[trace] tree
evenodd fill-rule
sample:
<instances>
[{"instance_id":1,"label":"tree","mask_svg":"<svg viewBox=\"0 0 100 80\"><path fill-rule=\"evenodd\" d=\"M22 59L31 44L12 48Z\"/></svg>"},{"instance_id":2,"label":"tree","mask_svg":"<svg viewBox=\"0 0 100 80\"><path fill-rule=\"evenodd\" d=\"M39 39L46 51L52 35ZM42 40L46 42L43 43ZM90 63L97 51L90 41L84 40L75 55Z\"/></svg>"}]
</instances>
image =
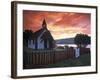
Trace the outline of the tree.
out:
<instances>
[{"instance_id":1,"label":"tree","mask_svg":"<svg viewBox=\"0 0 100 80\"><path fill-rule=\"evenodd\" d=\"M75 36L74 43L79 47L86 47L89 43L90 45L90 37L88 35L84 34L78 34Z\"/></svg>"},{"instance_id":2,"label":"tree","mask_svg":"<svg viewBox=\"0 0 100 80\"><path fill-rule=\"evenodd\" d=\"M33 31L31 30L25 30L23 33L23 44L27 46L28 42L29 39L30 41L33 37Z\"/></svg>"}]
</instances>

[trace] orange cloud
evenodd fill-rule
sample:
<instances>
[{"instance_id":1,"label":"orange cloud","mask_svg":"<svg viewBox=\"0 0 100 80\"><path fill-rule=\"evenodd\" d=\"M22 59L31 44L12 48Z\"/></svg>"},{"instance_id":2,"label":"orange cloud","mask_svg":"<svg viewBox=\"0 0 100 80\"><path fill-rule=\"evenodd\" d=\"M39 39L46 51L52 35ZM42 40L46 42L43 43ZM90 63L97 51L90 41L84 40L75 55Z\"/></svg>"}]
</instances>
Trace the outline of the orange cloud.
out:
<instances>
[{"instance_id":1,"label":"orange cloud","mask_svg":"<svg viewBox=\"0 0 100 80\"><path fill-rule=\"evenodd\" d=\"M45 18L48 26L46 27L48 28L55 39L70 37L74 37L77 33L84 33L90 35L91 33L91 21L90 23L91 19L90 21L91 17L91 14L85 13L81 13L65 12L56 12L40 11L36 11L24 10L23 13L23 24L24 30L26 29L30 29L34 31L34 32L38 30L42 27L41 25L44 18Z\"/></svg>"}]
</instances>

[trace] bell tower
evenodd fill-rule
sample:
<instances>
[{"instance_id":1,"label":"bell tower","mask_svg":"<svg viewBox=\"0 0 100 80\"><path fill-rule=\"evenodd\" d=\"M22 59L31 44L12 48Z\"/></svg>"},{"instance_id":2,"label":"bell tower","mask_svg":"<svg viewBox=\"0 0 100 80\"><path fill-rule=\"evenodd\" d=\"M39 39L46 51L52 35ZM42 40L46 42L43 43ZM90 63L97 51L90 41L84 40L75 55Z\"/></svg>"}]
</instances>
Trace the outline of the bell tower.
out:
<instances>
[{"instance_id":1,"label":"bell tower","mask_svg":"<svg viewBox=\"0 0 100 80\"><path fill-rule=\"evenodd\" d=\"M43 28L47 28L47 25L45 20L44 18L42 25Z\"/></svg>"}]
</instances>

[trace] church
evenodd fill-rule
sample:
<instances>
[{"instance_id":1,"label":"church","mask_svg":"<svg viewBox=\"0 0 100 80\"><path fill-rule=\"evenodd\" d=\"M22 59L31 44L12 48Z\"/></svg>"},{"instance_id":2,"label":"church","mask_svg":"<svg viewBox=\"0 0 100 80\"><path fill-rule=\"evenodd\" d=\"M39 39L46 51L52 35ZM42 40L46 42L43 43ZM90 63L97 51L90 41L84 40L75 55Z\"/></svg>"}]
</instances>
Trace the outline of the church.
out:
<instances>
[{"instance_id":1,"label":"church","mask_svg":"<svg viewBox=\"0 0 100 80\"><path fill-rule=\"evenodd\" d=\"M47 25L45 19L44 19L42 24L42 28L35 32L34 33L32 38L28 40L28 48L37 49L35 50L40 49L51 49L55 48L55 41L50 32L47 28Z\"/></svg>"}]
</instances>

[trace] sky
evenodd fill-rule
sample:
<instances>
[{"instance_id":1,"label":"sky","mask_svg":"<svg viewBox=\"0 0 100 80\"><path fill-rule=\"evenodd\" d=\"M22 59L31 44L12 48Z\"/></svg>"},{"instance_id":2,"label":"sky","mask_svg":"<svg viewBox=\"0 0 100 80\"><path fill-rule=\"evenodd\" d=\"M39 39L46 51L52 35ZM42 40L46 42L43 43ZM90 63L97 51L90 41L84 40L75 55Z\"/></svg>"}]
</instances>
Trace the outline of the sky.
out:
<instances>
[{"instance_id":1,"label":"sky","mask_svg":"<svg viewBox=\"0 0 100 80\"><path fill-rule=\"evenodd\" d=\"M33 30L31 31L35 32L42 28L42 23L45 18L46 21L48 30L49 30L54 38L55 39L61 39L75 37L75 35L80 33L89 35L90 37L91 33L91 14L87 13L83 13L67 12L57 12L41 11L35 11L27 10L23 10L23 29L25 30L29 29L27 30Z\"/></svg>"}]
</instances>

